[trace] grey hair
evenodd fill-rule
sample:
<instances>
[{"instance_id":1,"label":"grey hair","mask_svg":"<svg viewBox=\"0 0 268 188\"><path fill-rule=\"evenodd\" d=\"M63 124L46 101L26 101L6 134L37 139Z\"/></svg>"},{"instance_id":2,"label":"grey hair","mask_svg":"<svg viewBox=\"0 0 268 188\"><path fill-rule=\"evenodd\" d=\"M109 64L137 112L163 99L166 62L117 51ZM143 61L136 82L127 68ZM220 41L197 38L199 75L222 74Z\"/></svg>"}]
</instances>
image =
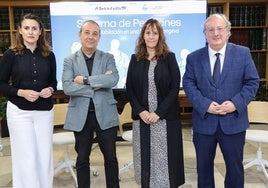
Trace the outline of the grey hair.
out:
<instances>
[{"instance_id":1,"label":"grey hair","mask_svg":"<svg viewBox=\"0 0 268 188\"><path fill-rule=\"evenodd\" d=\"M205 21L203 25L203 32L205 33L207 28L206 27L207 23L211 18L216 17L223 19L226 24L226 27L228 31L228 39L231 35L231 30L230 32L231 28L231 23L228 19L224 14L216 13L215 14L211 14Z\"/></svg>"}]
</instances>

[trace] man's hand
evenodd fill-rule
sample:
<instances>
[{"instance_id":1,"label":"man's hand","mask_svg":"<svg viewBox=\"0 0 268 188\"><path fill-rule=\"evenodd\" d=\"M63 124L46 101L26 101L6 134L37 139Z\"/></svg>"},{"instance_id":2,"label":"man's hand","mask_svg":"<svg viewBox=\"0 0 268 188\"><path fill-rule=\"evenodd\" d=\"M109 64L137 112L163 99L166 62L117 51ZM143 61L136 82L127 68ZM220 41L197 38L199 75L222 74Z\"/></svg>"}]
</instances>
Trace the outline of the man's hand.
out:
<instances>
[{"instance_id":1,"label":"man's hand","mask_svg":"<svg viewBox=\"0 0 268 188\"><path fill-rule=\"evenodd\" d=\"M83 79L84 81L84 76L80 75L76 76L73 80L73 82L74 82L78 84L84 85ZM112 74L112 70L107 70L105 73L105 75L111 75ZM88 83L86 84L90 85L90 76L88 76ZM94 89L96 90L100 89L98 88Z\"/></svg>"},{"instance_id":2,"label":"man's hand","mask_svg":"<svg viewBox=\"0 0 268 188\"><path fill-rule=\"evenodd\" d=\"M226 100L228 101L224 101L221 105L221 111L225 113L226 114L234 112L236 109L236 108L232 101Z\"/></svg>"},{"instance_id":3,"label":"man's hand","mask_svg":"<svg viewBox=\"0 0 268 188\"><path fill-rule=\"evenodd\" d=\"M236 109L236 108L232 101L226 100L228 101L225 101L221 104L220 105L216 102L213 101L210 105L207 112L213 114L222 115L226 115L226 114L234 112Z\"/></svg>"},{"instance_id":4,"label":"man's hand","mask_svg":"<svg viewBox=\"0 0 268 188\"><path fill-rule=\"evenodd\" d=\"M108 70L104 73L107 75L111 75L113 73L112 70Z\"/></svg>"},{"instance_id":5,"label":"man's hand","mask_svg":"<svg viewBox=\"0 0 268 188\"><path fill-rule=\"evenodd\" d=\"M210 105L207 111L208 113L215 114L219 114L220 112L220 105L216 102L213 101Z\"/></svg>"},{"instance_id":6,"label":"man's hand","mask_svg":"<svg viewBox=\"0 0 268 188\"><path fill-rule=\"evenodd\" d=\"M83 81L84 76L79 75L77 76L73 79L73 83L74 81L75 83L83 85L84 84Z\"/></svg>"}]
</instances>

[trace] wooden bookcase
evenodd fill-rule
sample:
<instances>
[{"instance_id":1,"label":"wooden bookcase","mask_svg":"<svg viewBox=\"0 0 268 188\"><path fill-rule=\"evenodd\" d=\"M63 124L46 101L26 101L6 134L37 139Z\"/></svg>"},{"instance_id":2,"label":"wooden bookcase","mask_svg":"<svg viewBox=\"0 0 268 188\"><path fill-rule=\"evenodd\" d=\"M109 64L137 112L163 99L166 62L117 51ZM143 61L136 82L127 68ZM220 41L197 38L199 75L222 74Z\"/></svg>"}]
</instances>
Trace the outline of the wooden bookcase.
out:
<instances>
[{"instance_id":1,"label":"wooden bookcase","mask_svg":"<svg viewBox=\"0 0 268 188\"><path fill-rule=\"evenodd\" d=\"M268 0L208 0L208 15L216 12L223 13L232 21L232 36L230 37L230 41L247 46L251 49L251 53L259 73L261 80L261 84L260 88L262 93L265 92L265 100L268 100L267 96L268 80L268 39L267 35L268 31ZM1 0L0 3L0 60L3 53L10 45L14 40L16 24L20 15L30 11L35 13L41 17L46 27L49 40L50 38L50 28L49 1L45 0L38 1L34 0ZM62 93L58 93L55 97L57 101L61 101L60 99L64 98ZM187 109L189 105L186 101ZM119 94L119 98L121 99Z\"/></svg>"},{"instance_id":2,"label":"wooden bookcase","mask_svg":"<svg viewBox=\"0 0 268 188\"><path fill-rule=\"evenodd\" d=\"M252 55L259 73L261 80L268 89L268 39L267 35L268 31L268 0L208 0L208 14L218 12L226 14L232 23L232 35L229 41L239 44L247 46L251 49ZM49 40L50 38L50 29L49 0L44 0L38 1L34 0L30 1L31 0L22 1L24 0L1 0L0 3L0 59L3 53L10 45L14 41L16 25L21 14L31 11L40 16L45 25Z\"/></svg>"},{"instance_id":3,"label":"wooden bookcase","mask_svg":"<svg viewBox=\"0 0 268 188\"><path fill-rule=\"evenodd\" d=\"M268 84L268 25L268 0L208 0L208 14L214 13L218 11L224 13L228 17L232 24L231 35L229 41L238 44L249 47L251 51L252 57L254 61L258 71L261 81L259 90L255 100L268 100L267 94Z\"/></svg>"}]
</instances>

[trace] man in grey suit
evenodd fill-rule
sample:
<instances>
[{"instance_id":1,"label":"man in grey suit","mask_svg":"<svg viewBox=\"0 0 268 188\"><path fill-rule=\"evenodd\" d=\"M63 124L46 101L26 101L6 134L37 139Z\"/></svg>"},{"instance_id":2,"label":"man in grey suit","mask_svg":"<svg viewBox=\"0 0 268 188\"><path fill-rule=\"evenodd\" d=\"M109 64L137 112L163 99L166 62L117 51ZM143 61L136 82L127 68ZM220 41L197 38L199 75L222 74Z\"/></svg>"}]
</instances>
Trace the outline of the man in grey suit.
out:
<instances>
[{"instance_id":1,"label":"man in grey suit","mask_svg":"<svg viewBox=\"0 0 268 188\"><path fill-rule=\"evenodd\" d=\"M207 18L203 29L208 45L188 55L186 66L186 71L183 78L183 87L187 96L193 107L192 119L193 133L193 142L195 147L197 160L198 184L198 188L215 188L214 175L214 160L218 143L221 149L226 165L225 188L244 188L243 152L245 141L245 134L246 130L249 126L247 111L247 106L251 100L255 97L259 84L259 77L255 66L248 48L230 43L228 41L230 34L231 24L223 14L215 14ZM213 68L218 64L218 70Z\"/></svg>"},{"instance_id":2,"label":"man in grey suit","mask_svg":"<svg viewBox=\"0 0 268 188\"><path fill-rule=\"evenodd\" d=\"M74 131L75 141L75 149L77 153L77 159L76 163L78 186L80 188L90 188L90 175L89 158L93 141L94 132L96 132L96 138L104 157L105 172L106 178L106 188L119 188L118 163L116 153L116 147L117 127L119 123L116 103L118 102L114 98L112 88L117 84L119 77L114 58L111 54L98 50L97 47L100 37L100 27L94 20L89 20L84 22L80 29L79 34L82 46L80 50L69 56L64 59L63 72L62 76L63 88L65 94L70 96L67 115L64 127L66 129Z\"/></svg>"}]
</instances>

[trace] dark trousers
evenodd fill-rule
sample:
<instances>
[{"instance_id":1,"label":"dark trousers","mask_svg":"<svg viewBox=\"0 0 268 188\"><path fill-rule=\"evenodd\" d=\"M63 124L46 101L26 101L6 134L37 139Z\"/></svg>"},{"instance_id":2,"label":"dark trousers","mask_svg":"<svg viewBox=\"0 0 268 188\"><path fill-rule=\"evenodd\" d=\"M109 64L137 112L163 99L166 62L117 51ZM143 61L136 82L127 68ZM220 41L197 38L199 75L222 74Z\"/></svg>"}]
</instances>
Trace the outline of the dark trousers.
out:
<instances>
[{"instance_id":1,"label":"dark trousers","mask_svg":"<svg viewBox=\"0 0 268 188\"><path fill-rule=\"evenodd\" d=\"M193 137L193 142L195 147L196 153L197 166L198 180L198 188L215 188L214 175L214 160L216 152L217 142L219 145L225 162L226 168L225 183L225 188L244 188L244 177L243 158L243 154L245 142L245 131L237 134L226 135L221 129L219 125L215 135L207 135L201 134L194 132Z\"/></svg>"},{"instance_id":2,"label":"dark trousers","mask_svg":"<svg viewBox=\"0 0 268 188\"><path fill-rule=\"evenodd\" d=\"M98 123L94 112L89 112L87 118L84 128L81 132L74 132L75 138L75 149L77 153L77 159L76 163L78 186L80 188L90 188L90 163L89 158L93 142L94 130L96 133L96 139L99 145L101 151L104 157L104 161L106 181L106 188L119 188L119 174L118 163L116 153L116 146L117 130L117 126L106 130L101 130Z\"/></svg>"}]
</instances>

